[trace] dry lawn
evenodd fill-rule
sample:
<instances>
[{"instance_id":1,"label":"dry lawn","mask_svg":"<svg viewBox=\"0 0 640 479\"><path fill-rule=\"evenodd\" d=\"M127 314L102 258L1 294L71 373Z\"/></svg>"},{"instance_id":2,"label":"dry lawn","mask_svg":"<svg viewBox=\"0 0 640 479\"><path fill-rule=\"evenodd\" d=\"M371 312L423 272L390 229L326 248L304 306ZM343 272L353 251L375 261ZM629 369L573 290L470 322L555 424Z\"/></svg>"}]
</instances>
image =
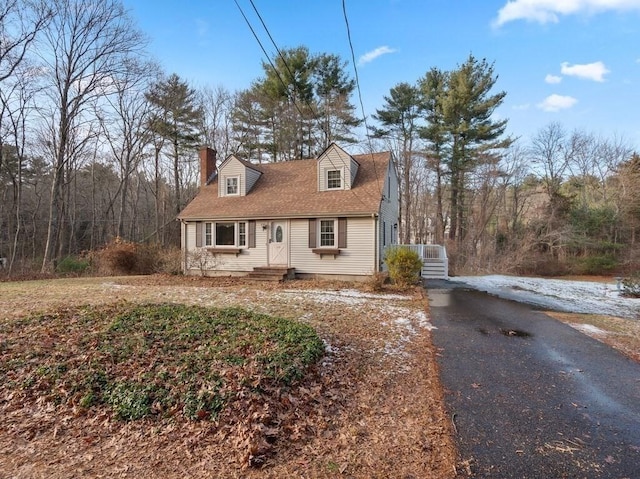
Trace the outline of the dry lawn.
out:
<instances>
[{"instance_id":1,"label":"dry lawn","mask_svg":"<svg viewBox=\"0 0 640 479\"><path fill-rule=\"evenodd\" d=\"M579 330L585 334L614 348L629 357L640 362L640 322L637 320L621 318L604 315L551 312L547 312L547 314ZM611 282L611 276L564 276L556 279L561 279L607 283Z\"/></svg>"},{"instance_id":2,"label":"dry lawn","mask_svg":"<svg viewBox=\"0 0 640 479\"><path fill-rule=\"evenodd\" d=\"M277 436L273 453L260 467L248 467L237 451L244 446L241 436L231 423L147 420L124 423L105 413L95 415L42 401L15 405L10 392L0 388L0 477L25 478L110 477L133 478L165 477L170 478L285 478L439 478L454 477L455 452L449 422L443 409L443 399L426 312L426 298L421 288L402 293L390 291L374 293L354 289L354 285L300 281L266 285L238 279L213 279L154 276L138 277L89 278L0 283L0 322L62 307L87 304L108 304L121 301L142 302L170 302L220 307L235 306L303 321L313 326L327 344L327 353L321 364L283 398L298 427ZM272 416L270 421L277 423L279 413L266 404L236 413L256 417ZM0 328L0 346L6 341Z\"/></svg>"}]
</instances>

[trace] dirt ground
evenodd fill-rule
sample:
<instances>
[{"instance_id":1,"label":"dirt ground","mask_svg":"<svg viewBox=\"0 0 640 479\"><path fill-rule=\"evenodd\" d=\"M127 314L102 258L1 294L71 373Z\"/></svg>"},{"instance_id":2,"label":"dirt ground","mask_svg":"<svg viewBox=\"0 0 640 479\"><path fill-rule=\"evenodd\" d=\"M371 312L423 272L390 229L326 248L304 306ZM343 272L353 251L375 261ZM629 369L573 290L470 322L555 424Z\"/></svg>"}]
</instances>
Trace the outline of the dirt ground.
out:
<instances>
[{"instance_id":1,"label":"dirt ground","mask_svg":"<svg viewBox=\"0 0 640 479\"><path fill-rule=\"evenodd\" d=\"M400 294L391 290L373 294L349 284L294 281L281 284L255 283L240 279L215 279L153 276L135 277L84 278L0 283L0 319L10 320L64 306L119 302L171 302L216 306L238 306L260 312L298 319L314 326L326 344L327 356L291 397L301 428L276 442L274 455L259 467L248 467L236 459L239 437L233 430L208 422L120 422L106 414L97 416L44 402L17 406L9 395L0 396L0 478L120 477L125 478L177 477L270 478L294 477L305 478L454 478L456 457L450 421L444 410L424 291L420 287ZM271 414L267 411L247 411L247 414Z\"/></svg>"}]
</instances>

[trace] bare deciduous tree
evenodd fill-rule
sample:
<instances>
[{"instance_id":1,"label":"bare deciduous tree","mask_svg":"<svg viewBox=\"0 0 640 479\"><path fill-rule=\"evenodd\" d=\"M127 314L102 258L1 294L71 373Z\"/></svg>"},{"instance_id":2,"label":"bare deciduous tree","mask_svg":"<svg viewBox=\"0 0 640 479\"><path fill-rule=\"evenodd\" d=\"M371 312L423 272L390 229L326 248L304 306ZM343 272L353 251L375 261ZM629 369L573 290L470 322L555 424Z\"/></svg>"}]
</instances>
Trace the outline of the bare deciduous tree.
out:
<instances>
[{"instance_id":1,"label":"bare deciduous tree","mask_svg":"<svg viewBox=\"0 0 640 479\"><path fill-rule=\"evenodd\" d=\"M54 7L49 2L38 0L0 0L0 83L12 76L20 64L24 61L31 46L39 32L48 24L55 12Z\"/></svg>"},{"instance_id":2,"label":"bare deciduous tree","mask_svg":"<svg viewBox=\"0 0 640 479\"><path fill-rule=\"evenodd\" d=\"M200 90L200 102L202 106L203 113L203 130L202 135L205 141L206 145L217 151L218 157L223 159L233 152L237 151L237 145L233 138L233 117L234 97L228 90L221 86L214 87L216 88L206 87Z\"/></svg>"},{"instance_id":3,"label":"bare deciduous tree","mask_svg":"<svg viewBox=\"0 0 640 479\"><path fill-rule=\"evenodd\" d=\"M134 26L119 0L106 0L95 2L76 0L55 0L56 14L45 31L44 49L39 53L48 71L49 103L44 118L53 168L53 176L49 212L47 237L42 266L43 271L47 270L54 254L60 255L63 245L65 200L72 162L82 154L82 150L95 135L95 127L91 125L91 118L87 113L98 99L113 92L114 79L127 70L126 58L144 46L144 38Z\"/></svg>"}]
</instances>

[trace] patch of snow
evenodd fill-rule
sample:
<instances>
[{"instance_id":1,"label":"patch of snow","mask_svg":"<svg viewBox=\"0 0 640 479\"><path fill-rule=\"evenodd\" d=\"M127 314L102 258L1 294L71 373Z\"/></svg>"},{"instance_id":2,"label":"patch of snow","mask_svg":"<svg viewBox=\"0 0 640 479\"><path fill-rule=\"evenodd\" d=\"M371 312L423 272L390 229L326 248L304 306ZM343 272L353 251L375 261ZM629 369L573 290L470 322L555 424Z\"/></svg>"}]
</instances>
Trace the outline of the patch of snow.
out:
<instances>
[{"instance_id":1,"label":"patch of snow","mask_svg":"<svg viewBox=\"0 0 640 479\"><path fill-rule=\"evenodd\" d=\"M419 326L428 330L432 330L437 329L436 327L432 325L424 311L416 311L414 314Z\"/></svg>"},{"instance_id":2,"label":"patch of snow","mask_svg":"<svg viewBox=\"0 0 640 479\"><path fill-rule=\"evenodd\" d=\"M408 300L408 296L392 294L379 294L367 293L356 290L338 290L334 291L320 290L284 290L284 293L293 295L295 297L309 297L317 301L326 302L337 302L349 304L361 304L369 300Z\"/></svg>"},{"instance_id":3,"label":"patch of snow","mask_svg":"<svg viewBox=\"0 0 640 479\"><path fill-rule=\"evenodd\" d=\"M608 283L523 277L499 275L489 275L487 276L464 276L452 278L457 282L461 282L475 289L504 298L534 305L543 308L559 311L592 314L601 314L634 319L640 318L640 298L627 298L620 295L614 280Z\"/></svg>"},{"instance_id":4,"label":"patch of snow","mask_svg":"<svg viewBox=\"0 0 640 479\"><path fill-rule=\"evenodd\" d=\"M333 347L326 339L322 339L324 345L325 351L328 354L334 354L338 352L338 348L337 347Z\"/></svg>"},{"instance_id":5,"label":"patch of snow","mask_svg":"<svg viewBox=\"0 0 640 479\"><path fill-rule=\"evenodd\" d=\"M392 306L387 306L383 308L385 314L395 316L393 323L400 331L398 340L393 343L389 342L386 343L383 351L386 356L391 356L401 358L405 358L410 355L405 350L406 346L418 332L416 327L430 330L435 328L428 320L424 311L417 310L412 310L408 308ZM402 366L402 371L407 366Z\"/></svg>"},{"instance_id":6,"label":"patch of snow","mask_svg":"<svg viewBox=\"0 0 640 479\"><path fill-rule=\"evenodd\" d=\"M607 331L601 329L595 326L588 324L582 324L568 323L569 325L578 330L585 333L589 334L602 335L606 335Z\"/></svg>"}]
</instances>

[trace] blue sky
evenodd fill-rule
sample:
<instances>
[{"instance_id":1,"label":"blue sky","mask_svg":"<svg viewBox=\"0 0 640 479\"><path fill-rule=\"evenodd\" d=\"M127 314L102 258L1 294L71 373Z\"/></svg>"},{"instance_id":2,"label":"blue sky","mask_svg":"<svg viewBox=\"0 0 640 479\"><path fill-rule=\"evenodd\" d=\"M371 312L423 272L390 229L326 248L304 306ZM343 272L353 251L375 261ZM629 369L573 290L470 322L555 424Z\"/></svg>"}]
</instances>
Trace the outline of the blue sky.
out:
<instances>
[{"instance_id":1,"label":"blue sky","mask_svg":"<svg viewBox=\"0 0 640 479\"><path fill-rule=\"evenodd\" d=\"M621 137L640 150L640 0L345 0L365 110L368 117L384 104L384 96L399 82L414 83L433 67L449 71L464 62L470 54L493 63L499 77L495 88L508 93L496 115L509 119L508 133L526 140L550 122L559 122L568 130L578 129L610 138ZM124 4L150 40L149 49L168 73L175 73L195 86L223 86L232 91L244 89L263 74L262 66L265 56L233 0L124 0ZM304 45L313 53L333 53L349 61L349 73L354 76L341 0L253 0L278 47L289 48ZM276 52L249 0L237 0L270 55Z\"/></svg>"}]
</instances>

